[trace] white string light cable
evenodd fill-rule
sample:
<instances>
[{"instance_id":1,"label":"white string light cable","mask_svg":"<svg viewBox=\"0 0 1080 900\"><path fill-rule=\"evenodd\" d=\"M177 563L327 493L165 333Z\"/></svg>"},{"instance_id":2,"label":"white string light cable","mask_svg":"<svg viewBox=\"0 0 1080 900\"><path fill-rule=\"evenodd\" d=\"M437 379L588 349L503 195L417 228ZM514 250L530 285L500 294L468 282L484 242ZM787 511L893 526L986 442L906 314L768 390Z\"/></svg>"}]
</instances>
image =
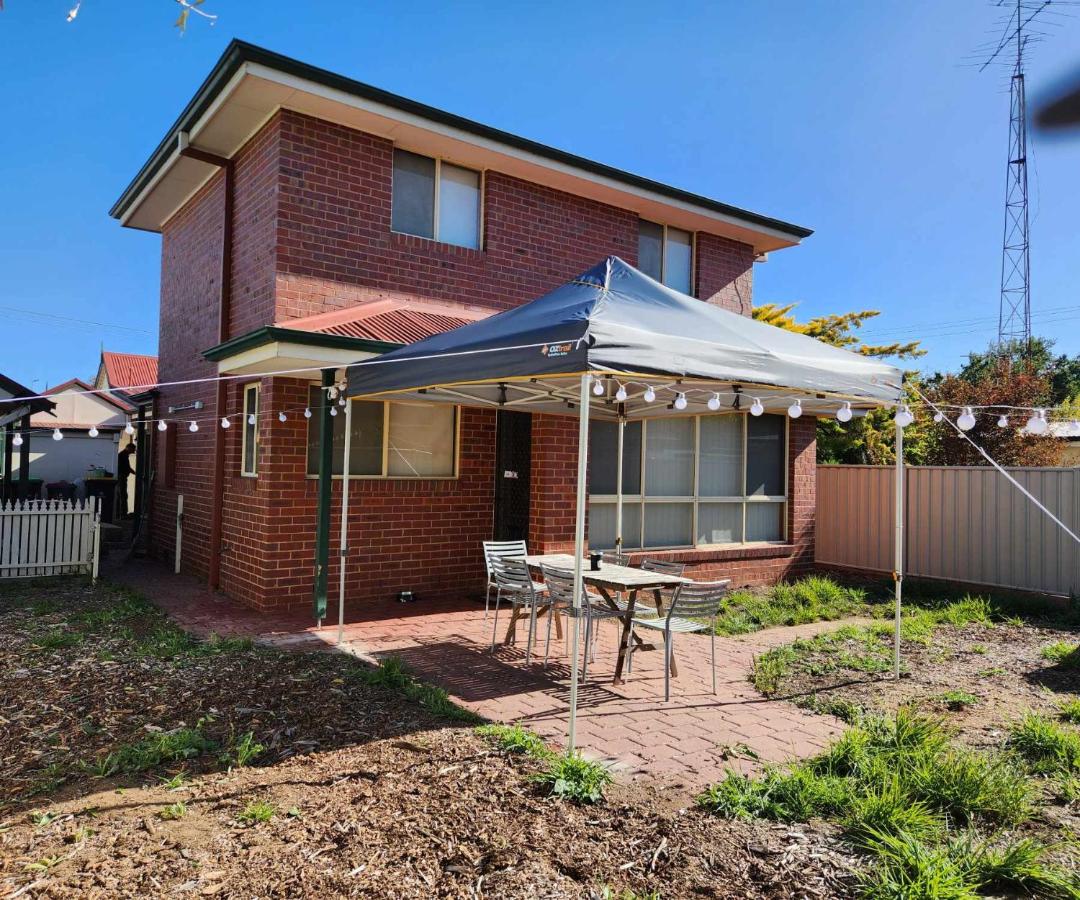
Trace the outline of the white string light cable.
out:
<instances>
[{"instance_id":1,"label":"white string light cable","mask_svg":"<svg viewBox=\"0 0 1080 900\"><path fill-rule=\"evenodd\" d=\"M962 429L960 425L947 417L942 417L953 427L956 432L975 448L979 453L983 457L1018 490L1032 502L1078 544L1080 544L1080 537L1076 534L1052 512L1024 487L1006 470L994 459ZM916 393L926 405L935 410L936 415L941 413L938 407L915 388Z\"/></svg>"}]
</instances>

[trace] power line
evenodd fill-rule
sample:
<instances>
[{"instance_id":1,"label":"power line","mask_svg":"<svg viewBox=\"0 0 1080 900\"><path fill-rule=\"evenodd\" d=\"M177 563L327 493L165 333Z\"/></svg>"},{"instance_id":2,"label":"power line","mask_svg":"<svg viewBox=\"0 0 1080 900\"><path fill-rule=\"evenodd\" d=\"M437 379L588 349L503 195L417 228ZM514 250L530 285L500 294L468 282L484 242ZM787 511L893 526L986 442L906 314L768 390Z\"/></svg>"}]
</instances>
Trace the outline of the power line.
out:
<instances>
[{"instance_id":1,"label":"power line","mask_svg":"<svg viewBox=\"0 0 1080 900\"><path fill-rule=\"evenodd\" d=\"M154 334L151 331L117 323L101 322L11 306L0 305L0 317L9 318L25 321L46 320L61 326L85 326L145 334Z\"/></svg>"}]
</instances>

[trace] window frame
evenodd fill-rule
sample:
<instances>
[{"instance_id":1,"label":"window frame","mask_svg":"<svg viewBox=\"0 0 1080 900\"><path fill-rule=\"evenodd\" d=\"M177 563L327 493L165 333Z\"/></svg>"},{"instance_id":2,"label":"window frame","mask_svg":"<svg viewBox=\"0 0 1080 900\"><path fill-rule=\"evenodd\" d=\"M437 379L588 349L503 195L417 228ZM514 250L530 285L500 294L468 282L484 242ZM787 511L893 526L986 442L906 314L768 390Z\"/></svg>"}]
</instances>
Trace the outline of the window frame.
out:
<instances>
[{"instance_id":1,"label":"window frame","mask_svg":"<svg viewBox=\"0 0 1080 900\"><path fill-rule=\"evenodd\" d=\"M639 216L639 238L640 236L640 223L646 222L662 229L661 240L661 271L658 281L664 285L668 262L668 232L670 228L690 235L690 269L689 273L690 291L689 295L696 297L697 238L697 231L654 221Z\"/></svg>"},{"instance_id":2,"label":"window frame","mask_svg":"<svg viewBox=\"0 0 1080 900\"><path fill-rule=\"evenodd\" d=\"M783 443L783 495L749 495L745 493L748 462L749 413L687 413L677 418L694 418L693 453L694 457L693 496L651 496L647 493L646 468L649 418L641 420L642 426L639 493L631 495L623 493L624 523L628 504L639 506L639 534L641 547L623 546L626 551L721 549L786 544L789 540L789 526L787 513L790 493L790 417L784 416ZM742 443L740 478L743 494L732 496L713 496L703 497L700 493L700 444L701 420L707 416L738 415L741 421ZM691 530L691 544L648 546L645 525L646 506L651 503L688 503L692 505ZM698 543L699 510L700 504L737 503L741 506L741 541L726 543ZM778 540L746 540L747 513L749 504L767 504L781 507L781 531ZM590 493L588 500L590 509L594 503L614 506L617 502L618 494L602 494L594 495Z\"/></svg>"},{"instance_id":3,"label":"window frame","mask_svg":"<svg viewBox=\"0 0 1080 900\"><path fill-rule=\"evenodd\" d=\"M240 473L241 477L252 478L258 478L259 424L259 410L261 398L260 382L253 382L243 386L243 401L242 405ZM248 416L253 413L256 417L251 440L253 445L252 460L252 467L249 471L246 467L248 436ZM253 393L255 397L255 406L254 411L249 408L249 398Z\"/></svg>"},{"instance_id":4,"label":"window frame","mask_svg":"<svg viewBox=\"0 0 1080 900\"><path fill-rule=\"evenodd\" d=\"M391 204L390 229L391 233L421 240L437 242L467 250L478 252L484 252L485 221L486 169L476 169L448 158L433 156L394 144L393 151L399 150L433 160L435 164L433 210L432 237L428 237L394 229L393 224L394 180L395 165L392 158L391 165ZM445 163L478 174L477 246L475 247L449 242L441 238L439 233L440 215L442 164Z\"/></svg>"},{"instance_id":5,"label":"window frame","mask_svg":"<svg viewBox=\"0 0 1080 900\"><path fill-rule=\"evenodd\" d=\"M434 403L426 404L435 407L450 407L454 414L453 439L453 473L446 475L389 475L390 408L395 401L360 398L350 398L349 403L381 403L383 407L382 464L382 474L349 474L350 480L407 481L439 480L444 481L460 479L461 441L461 406L457 404ZM311 405L313 415L307 422L307 433L305 443L305 458L312 443L313 429L319 429L319 417L316 406ZM319 476L317 472L306 471L305 478L316 480ZM312 382L309 386L309 397L311 388L322 388L318 383ZM331 479L342 479L344 474L332 474ZM417 401L409 401L410 405L414 405ZM319 434L314 431L316 441Z\"/></svg>"}]
</instances>

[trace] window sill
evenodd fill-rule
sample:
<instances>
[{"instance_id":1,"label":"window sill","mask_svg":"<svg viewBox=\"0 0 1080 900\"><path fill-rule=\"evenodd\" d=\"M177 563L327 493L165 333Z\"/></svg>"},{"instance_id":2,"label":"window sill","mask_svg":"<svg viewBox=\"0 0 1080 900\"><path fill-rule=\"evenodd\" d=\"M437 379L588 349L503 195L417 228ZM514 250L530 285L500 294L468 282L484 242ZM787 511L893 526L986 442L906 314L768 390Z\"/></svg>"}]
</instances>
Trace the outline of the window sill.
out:
<instances>
[{"instance_id":1,"label":"window sill","mask_svg":"<svg viewBox=\"0 0 1080 900\"><path fill-rule=\"evenodd\" d=\"M479 256L483 254L483 246L477 247L471 247L463 245L459 245L420 235L415 235L403 232L391 231L391 238L397 243L407 246L423 246L438 250L442 250L469 255L474 254Z\"/></svg>"},{"instance_id":2,"label":"window sill","mask_svg":"<svg viewBox=\"0 0 1080 900\"><path fill-rule=\"evenodd\" d=\"M647 558L691 564L732 560L783 558L792 557L796 551L795 545L787 542L755 542L735 545L718 545L694 548L645 550L635 550L627 551L634 565Z\"/></svg>"}]
</instances>

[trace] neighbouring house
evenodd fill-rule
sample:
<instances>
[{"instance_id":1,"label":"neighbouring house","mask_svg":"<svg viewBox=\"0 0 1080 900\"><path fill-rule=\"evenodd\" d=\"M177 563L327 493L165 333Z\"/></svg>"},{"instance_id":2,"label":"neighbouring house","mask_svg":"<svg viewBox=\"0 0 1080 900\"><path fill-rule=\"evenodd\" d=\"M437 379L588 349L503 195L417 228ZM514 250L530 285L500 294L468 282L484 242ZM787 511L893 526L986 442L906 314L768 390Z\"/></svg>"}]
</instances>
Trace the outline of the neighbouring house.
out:
<instances>
[{"instance_id":1,"label":"neighbouring house","mask_svg":"<svg viewBox=\"0 0 1080 900\"><path fill-rule=\"evenodd\" d=\"M1050 422L1049 433L1060 440L1062 448L1060 459L1058 464L1062 466L1080 466L1080 422L1074 421L1062 421L1058 422Z\"/></svg>"},{"instance_id":2,"label":"neighbouring house","mask_svg":"<svg viewBox=\"0 0 1080 900\"><path fill-rule=\"evenodd\" d=\"M167 429L150 428L150 551L171 560L177 554L178 508L183 509L180 567L254 608L307 607L313 590L320 417L304 415L324 401L318 385L340 378L347 364L523 304L615 254L668 286L749 317L754 263L809 236L807 229L586 160L240 42L233 43L110 212L124 225L162 235L159 390L141 397ZM421 597L483 592L482 539L526 537L533 552L563 551L573 544L577 418L428 404L358 401L352 410L349 603L386 599L405 587ZM627 427L624 529L628 548L688 563L692 576L729 576L738 584L765 584L813 565L816 421L731 411ZM591 436L589 539L595 549L613 539L614 428L596 425ZM332 437L338 473L343 460L344 416L337 416Z\"/></svg>"},{"instance_id":3,"label":"neighbouring house","mask_svg":"<svg viewBox=\"0 0 1080 900\"><path fill-rule=\"evenodd\" d=\"M130 402L131 396L140 394L158 382L158 357L150 355L125 353L102 350L97 373L92 387L99 390L107 390Z\"/></svg>"},{"instance_id":4,"label":"neighbouring house","mask_svg":"<svg viewBox=\"0 0 1080 900\"><path fill-rule=\"evenodd\" d=\"M42 482L32 474L29 460L31 449L28 437L31 431L31 417L38 414L46 414L55 407L52 401L35 396L36 392L0 373L0 502L36 497L40 491Z\"/></svg>"}]
</instances>

